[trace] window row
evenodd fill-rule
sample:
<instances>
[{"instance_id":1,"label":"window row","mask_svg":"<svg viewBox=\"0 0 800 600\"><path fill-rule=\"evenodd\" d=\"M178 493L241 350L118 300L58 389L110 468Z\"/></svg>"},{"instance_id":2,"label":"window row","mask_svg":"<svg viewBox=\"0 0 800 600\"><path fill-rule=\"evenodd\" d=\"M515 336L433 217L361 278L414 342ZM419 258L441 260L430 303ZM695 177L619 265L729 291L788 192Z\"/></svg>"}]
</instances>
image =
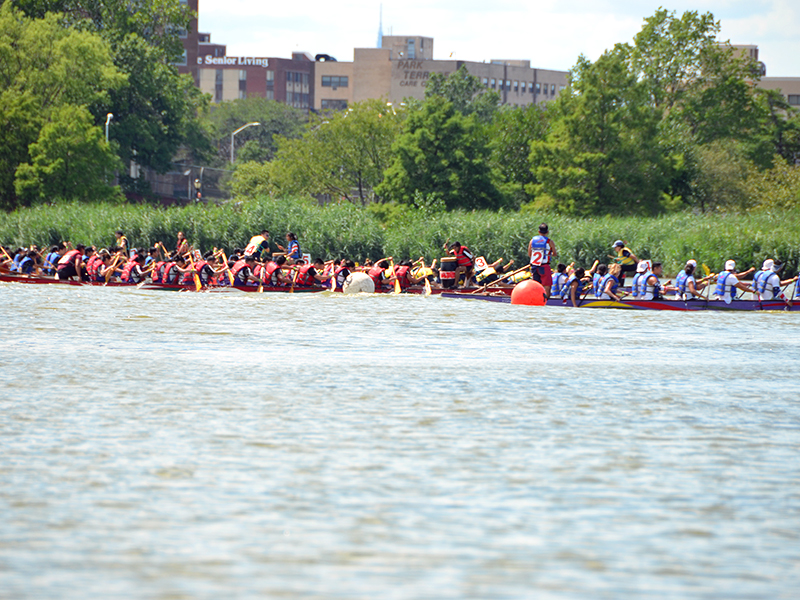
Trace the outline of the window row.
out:
<instances>
[{"instance_id":1,"label":"window row","mask_svg":"<svg viewBox=\"0 0 800 600\"><path fill-rule=\"evenodd\" d=\"M556 96L556 84L543 84L539 82L535 83L522 81L514 81L491 78L483 78L483 85L492 89L496 89L500 91L513 91L519 93L529 93ZM565 86L560 86L560 90L563 90Z\"/></svg>"},{"instance_id":2,"label":"window row","mask_svg":"<svg viewBox=\"0 0 800 600\"><path fill-rule=\"evenodd\" d=\"M348 76L322 76L321 81L321 87L330 87L334 88L343 87L348 87Z\"/></svg>"},{"instance_id":3,"label":"window row","mask_svg":"<svg viewBox=\"0 0 800 600\"><path fill-rule=\"evenodd\" d=\"M789 105L796 106L800 106L800 95L795 95L789 94L787 100Z\"/></svg>"}]
</instances>

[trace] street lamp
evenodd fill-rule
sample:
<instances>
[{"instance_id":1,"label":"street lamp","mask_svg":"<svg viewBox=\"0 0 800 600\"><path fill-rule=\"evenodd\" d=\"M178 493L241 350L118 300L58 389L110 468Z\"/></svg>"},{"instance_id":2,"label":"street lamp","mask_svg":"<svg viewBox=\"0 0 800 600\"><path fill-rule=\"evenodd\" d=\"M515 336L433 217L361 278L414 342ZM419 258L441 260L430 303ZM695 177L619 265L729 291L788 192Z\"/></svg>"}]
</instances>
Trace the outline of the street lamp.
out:
<instances>
[{"instance_id":1,"label":"street lamp","mask_svg":"<svg viewBox=\"0 0 800 600\"><path fill-rule=\"evenodd\" d=\"M105 124L105 134L107 145L109 141L109 125L114 116L112 113L108 113L107 116Z\"/></svg>"},{"instance_id":2,"label":"street lamp","mask_svg":"<svg viewBox=\"0 0 800 600\"><path fill-rule=\"evenodd\" d=\"M256 126L260 125L260 122L251 122L246 124L232 132L231 136L230 155L230 163L233 164L234 162L234 136L238 133L247 128L252 126Z\"/></svg>"}]
</instances>

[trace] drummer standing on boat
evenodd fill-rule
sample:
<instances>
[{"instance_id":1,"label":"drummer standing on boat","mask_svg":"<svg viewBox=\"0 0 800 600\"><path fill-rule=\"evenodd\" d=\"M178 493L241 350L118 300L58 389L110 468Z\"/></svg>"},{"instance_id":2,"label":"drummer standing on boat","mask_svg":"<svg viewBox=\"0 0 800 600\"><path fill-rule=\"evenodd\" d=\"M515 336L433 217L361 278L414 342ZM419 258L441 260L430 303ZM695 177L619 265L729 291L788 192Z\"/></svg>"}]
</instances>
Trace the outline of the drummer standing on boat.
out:
<instances>
[{"instance_id":1,"label":"drummer standing on boat","mask_svg":"<svg viewBox=\"0 0 800 600\"><path fill-rule=\"evenodd\" d=\"M622 240L616 240L613 245L613 249L616 253L617 257L613 257L615 262L621 266L620 285L624 286L626 273L636 273L639 260L625 244Z\"/></svg>"},{"instance_id":2,"label":"drummer standing on boat","mask_svg":"<svg viewBox=\"0 0 800 600\"><path fill-rule=\"evenodd\" d=\"M532 279L538 282L544 287L546 296L549 300L552 283L552 273L550 265L550 260L558 255L554 242L546 236L549 232L548 226L545 222L538 227L539 235L533 237L530 242L527 249L527 253L530 259L531 271Z\"/></svg>"}]
</instances>

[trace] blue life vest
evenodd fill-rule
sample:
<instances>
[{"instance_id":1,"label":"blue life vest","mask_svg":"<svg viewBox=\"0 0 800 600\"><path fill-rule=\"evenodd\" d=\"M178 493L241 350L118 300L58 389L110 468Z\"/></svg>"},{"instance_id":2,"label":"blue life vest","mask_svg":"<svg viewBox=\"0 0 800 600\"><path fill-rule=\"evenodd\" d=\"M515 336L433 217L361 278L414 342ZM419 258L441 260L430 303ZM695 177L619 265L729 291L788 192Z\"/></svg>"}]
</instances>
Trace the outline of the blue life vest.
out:
<instances>
[{"instance_id":1,"label":"blue life vest","mask_svg":"<svg viewBox=\"0 0 800 600\"><path fill-rule=\"evenodd\" d=\"M605 276L602 276L597 273L593 274L593 280L592 284L593 290L595 297L599 298L601 294L601 283Z\"/></svg>"},{"instance_id":2,"label":"blue life vest","mask_svg":"<svg viewBox=\"0 0 800 600\"><path fill-rule=\"evenodd\" d=\"M568 277L565 273L557 273L553 275L552 280L553 281L551 291L551 296L561 295L567 283Z\"/></svg>"},{"instance_id":3,"label":"blue life vest","mask_svg":"<svg viewBox=\"0 0 800 600\"><path fill-rule=\"evenodd\" d=\"M572 283L578 279L575 274L571 274L566 283L562 289L560 294L563 299L569 299ZM577 290L577 295L581 295L582 287L580 280L579 282Z\"/></svg>"},{"instance_id":4,"label":"blue life vest","mask_svg":"<svg viewBox=\"0 0 800 600\"><path fill-rule=\"evenodd\" d=\"M549 240L546 236L538 235L533 237L530 243L531 256L530 257L530 264L534 266L540 266L549 264L550 260L550 251Z\"/></svg>"},{"instance_id":5,"label":"blue life vest","mask_svg":"<svg viewBox=\"0 0 800 600\"><path fill-rule=\"evenodd\" d=\"M689 279L689 275L688 275L685 270L679 273L676 277L675 282L680 294L686 294L686 287Z\"/></svg>"},{"instance_id":6,"label":"blue life vest","mask_svg":"<svg viewBox=\"0 0 800 600\"><path fill-rule=\"evenodd\" d=\"M619 285L619 281L617 277L611 274L606 274L602 279L599 288L599 296L605 295L605 289L609 281L613 281L611 292L616 295L617 290Z\"/></svg>"},{"instance_id":7,"label":"blue life vest","mask_svg":"<svg viewBox=\"0 0 800 600\"><path fill-rule=\"evenodd\" d=\"M644 298L646 291L647 285L646 287L647 280L654 274L649 270L642 274L637 283L638 293L638 298Z\"/></svg>"},{"instance_id":8,"label":"blue life vest","mask_svg":"<svg viewBox=\"0 0 800 600\"><path fill-rule=\"evenodd\" d=\"M756 291L761 292L760 286L762 285L762 281L765 282L771 272L771 271L760 270L755 273L753 278L753 282L752 286Z\"/></svg>"},{"instance_id":9,"label":"blue life vest","mask_svg":"<svg viewBox=\"0 0 800 600\"><path fill-rule=\"evenodd\" d=\"M777 283L769 284L771 277L774 273L770 271L765 273L765 276L761 278L756 284L755 280L753 286L759 294L764 294L769 289L771 289L773 298L777 298L781 295L780 284L780 279L776 277Z\"/></svg>"},{"instance_id":10,"label":"blue life vest","mask_svg":"<svg viewBox=\"0 0 800 600\"><path fill-rule=\"evenodd\" d=\"M717 295L727 302L736 298L736 287L726 283L731 273L727 271L725 271L719 274L715 290L715 294Z\"/></svg>"},{"instance_id":11,"label":"blue life vest","mask_svg":"<svg viewBox=\"0 0 800 600\"><path fill-rule=\"evenodd\" d=\"M18 272L25 274L31 274L35 265L34 259L31 258L27 256L21 260L18 267Z\"/></svg>"},{"instance_id":12,"label":"blue life vest","mask_svg":"<svg viewBox=\"0 0 800 600\"><path fill-rule=\"evenodd\" d=\"M642 273L636 273L633 277L631 287L631 291L633 298L638 298L639 292L638 287L638 283L641 278Z\"/></svg>"},{"instance_id":13,"label":"blue life vest","mask_svg":"<svg viewBox=\"0 0 800 600\"><path fill-rule=\"evenodd\" d=\"M60 255L56 252L50 252L46 257L44 265L44 272L52 275L55 271L55 266L60 258Z\"/></svg>"}]
</instances>

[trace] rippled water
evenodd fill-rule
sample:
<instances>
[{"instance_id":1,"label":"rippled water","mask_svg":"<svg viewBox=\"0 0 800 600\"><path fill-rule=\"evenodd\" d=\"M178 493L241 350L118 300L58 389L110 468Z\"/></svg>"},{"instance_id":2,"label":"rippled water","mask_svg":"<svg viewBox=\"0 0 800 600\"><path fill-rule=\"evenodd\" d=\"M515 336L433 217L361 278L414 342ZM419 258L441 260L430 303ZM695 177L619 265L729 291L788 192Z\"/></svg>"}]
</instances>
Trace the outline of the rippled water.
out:
<instances>
[{"instance_id":1,"label":"rippled water","mask_svg":"<svg viewBox=\"0 0 800 600\"><path fill-rule=\"evenodd\" d=\"M796 598L800 583L800 411L797 398L800 320L798 313L684 314L524 307L439 298L316 294L207 294L0 284L0 377L0 598Z\"/></svg>"}]
</instances>

